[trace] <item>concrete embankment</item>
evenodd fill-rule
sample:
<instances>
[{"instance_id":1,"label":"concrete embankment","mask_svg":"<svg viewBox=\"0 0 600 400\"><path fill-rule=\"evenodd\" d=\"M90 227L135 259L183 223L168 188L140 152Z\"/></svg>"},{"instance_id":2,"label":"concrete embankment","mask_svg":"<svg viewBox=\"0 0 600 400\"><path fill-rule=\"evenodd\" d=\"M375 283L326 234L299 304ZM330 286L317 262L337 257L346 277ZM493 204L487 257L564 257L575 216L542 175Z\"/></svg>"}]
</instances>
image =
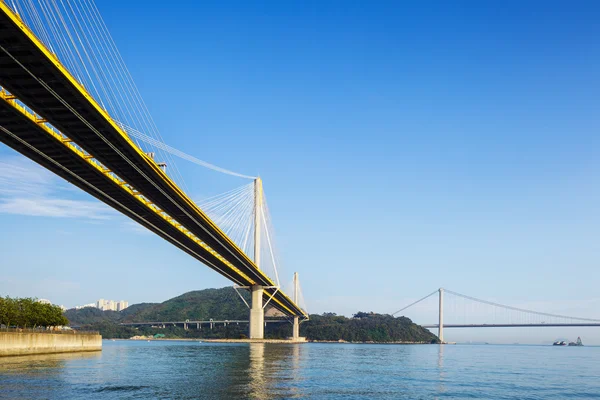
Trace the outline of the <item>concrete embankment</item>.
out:
<instances>
[{"instance_id":1,"label":"concrete embankment","mask_svg":"<svg viewBox=\"0 0 600 400\"><path fill-rule=\"evenodd\" d=\"M102 347L102 339L99 334L79 333L65 333L61 334L55 333L10 332L0 332L0 356L7 356L60 353L80 352L91 351L101 351Z\"/></svg>"}]
</instances>

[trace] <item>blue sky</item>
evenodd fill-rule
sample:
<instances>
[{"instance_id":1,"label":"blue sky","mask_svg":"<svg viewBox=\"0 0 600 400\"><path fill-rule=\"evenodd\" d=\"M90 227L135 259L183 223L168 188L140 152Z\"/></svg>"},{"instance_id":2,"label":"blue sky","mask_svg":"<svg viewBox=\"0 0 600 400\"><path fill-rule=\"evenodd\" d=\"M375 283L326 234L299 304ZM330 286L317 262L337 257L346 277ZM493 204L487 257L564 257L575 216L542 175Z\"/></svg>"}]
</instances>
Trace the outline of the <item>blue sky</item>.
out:
<instances>
[{"instance_id":1,"label":"blue sky","mask_svg":"<svg viewBox=\"0 0 600 400\"><path fill-rule=\"evenodd\" d=\"M399 2L266 2L256 6L243 2L181 2L165 8L165 3L98 1L98 6L166 142L199 158L233 170L262 175L287 275L298 270L310 312L333 311L348 315L359 310L391 312L441 286L473 296L544 311L600 318L598 238L599 234L600 120L598 116L600 8L593 2L509 2L485 5L478 2L424 2L410 5ZM139 302L162 301L186 291L229 284L224 278L3 146L0 152L1 293L42 297L71 307L104 297ZM179 159L178 166L194 199L245 185L246 180L213 173ZM409 315L419 322L432 322L422 315Z\"/></svg>"}]
</instances>

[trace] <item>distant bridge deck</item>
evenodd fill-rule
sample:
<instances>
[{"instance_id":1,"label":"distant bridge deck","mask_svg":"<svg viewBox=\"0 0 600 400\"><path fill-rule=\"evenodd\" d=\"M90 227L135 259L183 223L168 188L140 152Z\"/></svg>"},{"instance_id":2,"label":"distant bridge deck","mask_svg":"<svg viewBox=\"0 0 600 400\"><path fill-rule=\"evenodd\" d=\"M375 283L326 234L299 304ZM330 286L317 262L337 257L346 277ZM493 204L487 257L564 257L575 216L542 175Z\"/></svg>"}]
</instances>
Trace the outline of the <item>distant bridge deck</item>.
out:
<instances>
[{"instance_id":1,"label":"distant bridge deck","mask_svg":"<svg viewBox=\"0 0 600 400\"><path fill-rule=\"evenodd\" d=\"M600 323L534 323L532 324L443 324L444 329L447 328L493 328L516 327L600 327ZM422 325L422 327L431 329L435 328L439 328L439 324L432 324L430 325Z\"/></svg>"},{"instance_id":2,"label":"distant bridge deck","mask_svg":"<svg viewBox=\"0 0 600 400\"><path fill-rule=\"evenodd\" d=\"M235 324L246 324L250 321L246 320L189 320L187 321L164 321L166 322L158 321L132 322L126 323L121 323L120 326L164 326L191 325L208 325L212 324L216 325ZM264 323L275 323L288 322L284 319L272 319L270 320L265 320Z\"/></svg>"}]
</instances>

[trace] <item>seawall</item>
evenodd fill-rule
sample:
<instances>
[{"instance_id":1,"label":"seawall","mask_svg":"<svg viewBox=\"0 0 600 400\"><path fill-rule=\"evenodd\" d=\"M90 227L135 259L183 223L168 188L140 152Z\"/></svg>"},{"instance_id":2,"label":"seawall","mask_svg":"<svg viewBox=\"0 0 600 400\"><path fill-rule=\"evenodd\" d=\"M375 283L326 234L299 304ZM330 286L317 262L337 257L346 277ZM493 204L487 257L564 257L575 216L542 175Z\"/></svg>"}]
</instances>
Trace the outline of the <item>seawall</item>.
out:
<instances>
[{"instance_id":1,"label":"seawall","mask_svg":"<svg viewBox=\"0 0 600 400\"><path fill-rule=\"evenodd\" d=\"M61 334L47 333L15 332L0 332L0 356L7 356L60 353L94 351L101 351L102 347L102 340L101 335L84 333L80 334L76 333Z\"/></svg>"}]
</instances>

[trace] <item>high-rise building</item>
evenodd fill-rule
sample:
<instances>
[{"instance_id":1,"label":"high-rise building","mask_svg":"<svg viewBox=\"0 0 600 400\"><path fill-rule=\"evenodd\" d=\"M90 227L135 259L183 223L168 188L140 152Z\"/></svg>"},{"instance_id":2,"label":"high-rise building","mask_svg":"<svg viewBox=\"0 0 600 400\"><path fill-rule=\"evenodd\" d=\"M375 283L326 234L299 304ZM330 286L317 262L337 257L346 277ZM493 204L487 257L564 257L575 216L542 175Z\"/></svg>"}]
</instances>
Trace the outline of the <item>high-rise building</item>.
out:
<instances>
[{"instance_id":1,"label":"high-rise building","mask_svg":"<svg viewBox=\"0 0 600 400\"><path fill-rule=\"evenodd\" d=\"M121 311L127 308L128 306L128 302L123 300L122 300L117 303L117 311Z\"/></svg>"},{"instance_id":2,"label":"high-rise building","mask_svg":"<svg viewBox=\"0 0 600 400\"><path fill-rule=\"evenodd\" d=\"M128 302L123 300L119 301L100 299L96 302L96 307L104 311L110 310L115 311L121 311L126 308L128 307Z\"/></svg>"}]
</instances>

